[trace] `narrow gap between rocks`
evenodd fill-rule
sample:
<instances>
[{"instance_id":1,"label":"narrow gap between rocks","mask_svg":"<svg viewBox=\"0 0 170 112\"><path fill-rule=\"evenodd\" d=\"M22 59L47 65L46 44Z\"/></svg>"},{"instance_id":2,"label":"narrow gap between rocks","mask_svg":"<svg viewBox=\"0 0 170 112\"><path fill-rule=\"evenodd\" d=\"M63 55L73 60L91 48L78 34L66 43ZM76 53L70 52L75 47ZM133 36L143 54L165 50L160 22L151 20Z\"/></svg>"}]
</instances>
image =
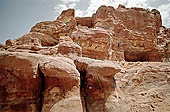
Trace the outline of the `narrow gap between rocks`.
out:
<instances>
[{"instance_id":1,"label":"narrow gap between rocks","mask_svg":"<svg viewBox=\"0 0 170 112\"><path fill-rule=\"evenodd\" d=\"M40 85L41 83L40 88L40 94L39 99L40 97L39 106L39 112L41 112L42 111L43 103L44 96L43 93L45 90L45 77L42 71L40 69L38 64L38 69L41 82Z\"/></svg>"},{"instance_id":2,"label":"narrow gap between rocks","mask_svg":"<svg viewBox=\"0 0 170 112\"><path fill-rule=\"evenodd\" d=\"M80 76L80 93L82 105L84 111L82 112L88 112L87 104L86 97L86 91L85 93L86 85L86 71L85 70L81 70L80 72L79 70Z\"/></svg>"}]
</instances>

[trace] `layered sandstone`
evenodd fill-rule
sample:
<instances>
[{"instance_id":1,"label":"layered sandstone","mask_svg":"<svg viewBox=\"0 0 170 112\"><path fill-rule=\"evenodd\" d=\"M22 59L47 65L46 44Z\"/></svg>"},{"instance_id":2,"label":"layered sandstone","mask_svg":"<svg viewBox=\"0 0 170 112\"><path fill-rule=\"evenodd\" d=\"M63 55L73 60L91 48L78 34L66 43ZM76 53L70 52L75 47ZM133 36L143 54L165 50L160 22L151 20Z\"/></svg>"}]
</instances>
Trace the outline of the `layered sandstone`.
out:
<instances>
[{"instance_id":1,"label":"layered sandstone","mask_svg":"<svg viewBox=\"0 0 170 112\"><path fill-rule=\"evenodd\" d=\"M89 28L79 27L77 31L73 32L72 35L73 40L83 45L81 46L83 50L83 56L86 56L91 58L102 59L104 58L98 57L96 56L100 56L100 51L99 53L95 53L93 57L91 57L92 53L88 53L91 51L94 52L99 51L95 48L98 47L99 42L97 41L96 40L97 45L93 40L88 39L88 37L94 39L101 40L106 37L107 34L108 42L103 43L106 45L106 49L102 49L105 58L109 60L116 60L137 61L163 61L164 55L157 47L157 38L159 29L162 25L161 17L159 11L158 11L154 9L150 11L140 8L125 8L124 6L120 6L116 9L112 7L101 6L92 17L88 22L93 23L92 28ZM78 24L89 27L89 25L84 23L88 20L85 18L80 19L80 18L76 20L78 20ZM95 34L98 32L103 32L103 35L99 35ZM112 55L108 58L107 54ZM83 40L87 41L84 44ZM86 36L87 40L83 39L85 38ZM75 38L79 38L80 39L75 39ZM102 31L105 30L105 32ZM90 44L93 43L93 45ZM96 39L99 38L101 39Z\"/></svg>"},{"instance_id":2,"label":"layered sandstone","mask_svg":"<svg viewBox=\"0 0 170 112\"><path fill-rule=\"evenodd\" d=\"M158 10L155 9L151 10L133 7L134 8L126 8L124 5L120 5L116 8L109 6L102 6L90 17L75 17L75 13L74 9L64 10L55 21L46 21L37 23L31 28L30 32L14 40L7 40L5 45L0 45L0 110L4 112L60 112L134 112L138 111L147 112L165 112L170 111L169 96L170 90L169 86L170 82L170 29L162 26L161 16Z\"/></svg>"}]
</instances>

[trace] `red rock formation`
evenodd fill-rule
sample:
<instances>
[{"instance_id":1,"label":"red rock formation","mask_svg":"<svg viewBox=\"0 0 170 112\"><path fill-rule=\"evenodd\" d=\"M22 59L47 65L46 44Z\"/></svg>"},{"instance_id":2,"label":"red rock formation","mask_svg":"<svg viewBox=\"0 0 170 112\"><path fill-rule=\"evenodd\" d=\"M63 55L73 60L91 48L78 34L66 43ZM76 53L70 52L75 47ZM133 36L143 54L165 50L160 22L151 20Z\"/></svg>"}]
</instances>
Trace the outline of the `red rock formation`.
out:
<instances>
[{"instance_id":1,"label":"red rock formation","mask_svg":"<svg viewBox=\"0 0 170 112\"><path fill-rule=\"evenodd\" d=\"M93 18L91 17L76 17L76 20L77 26L86 26L90 28L93 27Z\"/></svg>"},{"instance_id":2,"label":"red rock formation","mask_svg":"<svg viewBox=\"0 0 170 112\"><path fill-rule=\"evenodd\" d=\"M65 36L69 35L70 31L71 33L74 28L75 27L71 24L75 24L71 22L73 21L70 20L70 22L66 24L64 22L58 21L49 21L37 23L36 25L32 27L30 32L38 32L51 36L54 40L59 41L59 37L61 36Z\"/></svg>"},{"instance_id":3,"label":"red rock formation","mask_svg":"<svg viewBox=\"0 0 170 112\"><path fill-rule=\"evenodd\" d=\"M111 42L113 41L111 36L107 30L101 29L95 28L97 29L91 29L84 27L79 27L79 29L78 30L73 32L71 36L71 38L72 38L74 42L78 43L82 48L82 54L84 57L88 57L90 58L103 60L105 59L109 59L107 60L114 58L111 51L112 47L112 46Z\"/></svg>"},{"instance_id":4,"label":"red rock formation","mask_svg":"<svg viewBox=\"0 0 170 112\"><path fill-rule=\"evenodd\" d=\"M74 86L79 86L79 72L77 71L75 66L72 61L66 58L56 58L56 60L52 61L48 60L48 62L44 62L40 63L40 70L44 75L44 86L45 86L43 94L44 98L43 99L43 103L42 112L46 112L50 111L50 110L54 104L55 104L60 100L64 98L67 92L71 91Z\"/></svg>"},{"instance_id":5,"label":"red rock formation","mask_svg":"<svg viewBox=\"0 0 170 112\"><path fill-rule=\"evenodd\" d=\"M105 103L107 100L107 99L112 93L115 89L116 83L114 79L114 75L118 72L120 71L120 66L116 63L115 63L108 61L103 61L86 58L80 58L75 61L76 66L79 71L81 76L81 83L80 90L83 107L84 112L105 112L106 110Z\"/></svg>"},{"instance_id":6,"label":"red rock formation","mask_svg":"<svg viewBox=\"0 0 170 112\"><path fill-rule=\"evenodd\" d=\"M73 60L77 58L77 57L81 57L82 55L82 51L81 47L77 44L73 42L62 42L58 44L58 48L57 53L58 55L62 55L69 58L73 59Z\"/></svg>"},{"instance_id":7,"label":"red rock formation","mask_svg":"<svg viewBox=\"0 0 170 112\"><path fill-rule=\"evenodd\" d=\"M57 16L57 20L61 21L65 23L69 22L72 18L73 20L75 16L75 10L73 9L70 9L66 10L62 11L62 12L58 18Z\"/></svg>"},{"instance_id":8,"label":"red rock formation","mask_svg":"<svg viewBox=\"0 0 170 112\"><path fill-rule=\"evenodd\" d=\"M162 25L161 17L159 12L157 10L153 10L149 12L145 9L139 8L126 8L123 6L119 6L116 10L112 7L101 6L96 12L93 16L93 20L94 28L90 29L88 29L85 33L84 31L84 35L88 35L91 31L97 27L103 28L104 29L108 32L113 35L109 41L112 45L110 45L114 47L110 49L108 48L104 52L106 53L103 54L108 54L107 53L108 50L112 54L114 58L110 58L110 60L121 60L125 59L127 61L162 61L163 57L163 54L158 49L156 44L155 44L157 40L157 33ZM73 32L73 38L74 36L75 38L74 33L81 36L79 36L79 41L84 40L84 36L81 37L82 33L81 28L79 28L80 30ZM83 56L85 56L89 55L88 57L94 58L90 56L93 53L88 54L88 51L87 54L83 52ZM105 36L100 35L96 36L101 38ZM86 48L82 47L83 51L86 51ZM146 55L148 56L143 56L139 57L139 55ZM88 43L82 45L87 46L88 46ZM96 58L101 60L100 56L99 58L95 57ZM92 49L95 51L94 47ZM106 55L104 57L108 57ZM99 32L101 31L102 32L100 29Z\"/></svg>"},{"instance_id":9,"label":"red rock formation","mask_svg":"<svg viewBox=\"0 0 170 112\"><path fill-rule=\"evenodd\" d=\"M36 62L37 64L38 59L35 57L30 57L30 59L26 53L22 54L5 52L0 52L0 105L1 103L0 110L3 112L28 112L32 111L37 112L39 111L39 105L40 97L39 99L40 93L41 83L41 79L37 70L38 68Z\"/></svg>"},{"instance_id":10,"label":"red rock formation","mask_svg":"<svg viewBox=\"0 0 170 112\"><path fill-rule=\"evenodd\" d=\"M78 88L79 86L79 74L72 60L65 58L57 57L57 58L40 55L36 54L26 53L18 53L2 52L1 50L0 55L0 101L1 107L0 105L0 110L4 112L28 112L32 111L37 112L41 111L44 112L50 111L53 105L62 99L66 97L64 96L70 91L71 91L74 86Z\"/></svg>"},{"instance_id":11,"label":"red rock formation","mask_svg":"<svg viewBox=\"0 0 170 112\"><path fill-rule=\"evenodd\" d=\"M147 112L156 111L170 111L169 105L170 87L169 89L170 79L170 62L170 29L163 27L160 13L155 9L151 10L133 7L134 8L127 8L120 4L117 9L110 6L101 6L92 17L75 17L74 9L70 9L63 11L59 17L54 21L48 21L37 23L32 27L30 32L15 40L7 40L5 45L0 45L0 110L4 112L28 112L32 111L37 112L59 112L87 112L130 112L143 111ZM125 61L132 61L130 62L123 62ZM154 61L155 63L148 61Z\"/></svg>"}]
</instances>

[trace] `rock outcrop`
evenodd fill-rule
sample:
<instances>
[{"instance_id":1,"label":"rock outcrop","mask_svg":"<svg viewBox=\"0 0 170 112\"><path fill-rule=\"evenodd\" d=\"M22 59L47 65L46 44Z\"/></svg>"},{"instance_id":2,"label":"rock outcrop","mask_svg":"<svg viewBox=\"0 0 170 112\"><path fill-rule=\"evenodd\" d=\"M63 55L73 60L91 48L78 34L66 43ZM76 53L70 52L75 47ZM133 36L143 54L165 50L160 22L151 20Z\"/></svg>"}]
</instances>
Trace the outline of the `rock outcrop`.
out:
<instances>
[{"instance_id":1,"label":"rock outcrop","mask_svg":"<svg viewBox=\"0 0 170 112\"><path fill-rule=\"evenodd\" d=\"M41 79L38 73L38 67L36 63L38 60L37 58L31 57L29 58L28 56L30 55L25 54L19 55L19 53L15 53L3 52L1 50L0 55L0 101L1 107L0 105L0 110L4 112L25 112L23 111L28 112L33 111L38 112L40 107L39 108L40 98L39 99L40 94L41 90L40 91L41 85Z\"/></svg>"},{"instance_id":2,"label":"rock outcrop","mask_svg":"<svg viewBox=\"0 0 170 112\"><path fill-rule=\"evenodd\" d=\"M105 39L109 41L105 43L104 43L106 46L105 50L102 49L105 58L111 60L116 60L137 61L162 61L163 59L163 54L157 47L157 43L156 45L159 28L163 25L162 24L161 17L159 11L155 10L149 11L145 9L139 8L131 8L131 9L120 6L116 9L112 7L101 6L92 17L88 22L93 23L92 28L84 29L84 27L80 27L77 31L73 32L72 35L73 40L80 42L80 46L83 43L82 48L84 52L83 55L92 58L101 59L101 57L96 57L99 55L98 54L94 54L95 57L91 57L92 53L88 53L92 50L89 49L93 49L93 52L98 51L98 49L94 49L99 46L97 45L92 46L91 43L95 44L96 43L89 39L86 43L80 41L86 40L84 38L85 36L88 40L88 37L91 37L92 39L96 39L96 36L94 36L93 31L96 31L96 27L98 29L97 32L103 32L104 29L105 31L106 32L102 35L97 35L96 33L98 39L96 40L99 40L106 37L105 35L109 35L107 37L111 39ZM84 18L80 19L79 17L78 20L78 24L89 27L88 23L87 25L83 23ZM110 56L111 54L110 58L107 58L107 56L108 52ZM88 46L90 48L88 48L84 46ZM74 37L78 38L80 39L74 39L76 38ZM111 47L107 47L107 45L110 46ZM100 43L96 41L98 44ZM91 20L92 22L89 21Z\"/></svg>"},{"instance_id":3,"label":"rock outcrop","mask_svg":"<svg viewBox=\"0 0 170 112\"><path fill-rule=\"evenodd\" d=\"M106 108L105 103L110 95L114 92L116 86L114 76L117 72L120 72L120 66L116 63L111 62L109 61L105 61L97 60L86 58L80 58L75 61L75 65L76 64L78 71L79 69L81 79L81 83L80 90L82 103L84 112L95 112L99 111L101 112L105 112L107 107Z\"/></svg>"},{"instance_id":4,"label":"rock outcrop","mask_svg":"<svg viewBox=\"0 0 170 112\"><path fill-rule=\"evenodd\" d=\"M4 45L0 43L0 51L3 50L5 50L5 45Z\"/></svg>"},{"instance_id":5,"label":"rock outcrop","mask_svg":"<svg viewBox=\"0 0 170 112\"><path fill-rule=\"evenodd\" d=\"M169 112L170 110L170 56L170 28L162 26L161 16L158 10L155 9L151 10L133 7L134 8L127 8L122 5L117 8L109 6L102 6L90 17L75 17L75 13L74 9L64 10L56 20L40 22L34 25L28 33L16 39L12 40L10 39L6 41L6 45L0 45L0 111L7 112L135 112L139 111L144 112Z\"/></svg>"},{"instance_id":6,"label":"rock outcrop","mask_svg":"<svg viewBox=\"0 0 170 112\"><path fill-rule=\"evenodd\" d=\"M78 90L79 84L79 73L74 64L73 61L67 58L61 57L50 57L42 55L27 53L19 53L5 52L1 51L0 54L0 97L1 106L0 107L1 111L6 112L25 112L23 111L28 112L32 111L37 112L41 111L44 112L50 111L50 110L54 104L61 100L65 98L66 94L70 92L73 88L77 88Z\"/></svg>"},{"instance_id":7,"label":"rock outcrop","mask_svg":"<svg viewBox=\"0 0 170 112\"><path fill-rule=\"evenodd\" d=\"M112 53L112 43L111 43L113 40L111 36L112 36L108 31L100 28L101 29L97 28L93 28L93 29L85 27L79 27L79 29L78 30L73 32L71 36L72 39L82 47L82 56L91 58L96 59L105 60L105 59L107 60L111 59L115 58L113 54Z\"/></svg>"}]
</instances>

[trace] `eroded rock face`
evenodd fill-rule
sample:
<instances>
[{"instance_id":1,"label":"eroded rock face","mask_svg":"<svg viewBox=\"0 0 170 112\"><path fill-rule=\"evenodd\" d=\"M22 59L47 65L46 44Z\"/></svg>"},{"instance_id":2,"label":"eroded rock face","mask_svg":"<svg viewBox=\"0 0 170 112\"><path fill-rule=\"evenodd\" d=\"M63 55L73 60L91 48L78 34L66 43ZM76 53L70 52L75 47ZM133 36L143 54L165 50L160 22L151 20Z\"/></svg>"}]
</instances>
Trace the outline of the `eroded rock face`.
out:
<instances>
[{"instance_id":1,"label":"eroded rock face","mask_svg":"<svg viewBox=\"0 0 170 112\"><path fill-rule=\"evenodd\" d=\"M30 33L29 33L18 39L14 40L8 40L6 43L7 46L18 46L17 49L33 49L35 51L40 50L39 46L30 44L30 40L33 41L37 41L37 45L38 44L44 47L53 46L59 44L60 38L66 36L70 36L74 42L78 44L82 49L82 56L90 58L104 60L104 59L116 61L123 61L121 60L130 61L165 61L169 60L168 57L169 53L167 53L167 47L160 42L164 41L169 40L168 31L167 29L162 27L162 22L160 13L156 9L150 10L145 9L141 8L127 8L121 4L117 9L113 7L109 6L102 6L94 13L92 17L75 17L75 13L74 9L64 10L60 15L55 21L47 21L38 23L32 27ZM55 49L49 52L43 50L39 53L50 55L56 55ZM15 51L16 47L8 49L11 51ZM165 34L167 35L165 39ZM31 50L27 52L32 52ZM16 50L21 51L23 50Z\"/></svg>"},{"instance_id":2,"label":"eroded rock face","mask_svg":"<svg viewBox=\"0 0 170 112\"><path fill-rule=\"evenodd\" d=\"M56 18L58 19L56 20L61 21L67 24L68 23L71 21L74 21L75 14L75 10L73 9L69 9L62 11L62 12L59 17Z\"/></svg>"},{"instance_id":3,"label":"eroded rock face","mask_svg":"<svg viewBox=\"0 0 170 112\"><path fill-rule=\"evenodd\" d=\"M55 104L60 100L64 98L66 96L67 92L71 91L71 89L75 86L77 89L79 86L79 72L77 71L75 66L71 59L64 58L56 58L56 60L55 61L41 62L39 66L41 71L44 75L44 80L45 86L43 94L44 98L43 99L43 103L42 112L46 112L50 111L50 110L54 104Z\"/></svg>"},{"instance_id":4,"label":"eroded rock face","mask_svg":"<svg viewBox=\"0 0 170 112\"><path fill-rule=\"evenodd\" d=\"M115 89L116 83L114 79L114 75L118 72L120 71L120 67L118 64L111 62L107 61L103 61L86 58L80 58L75 61L76 66L79 71L81 76L81 87L80 85L81 98L84 112L96 112L98 111L103 112L107 112L106 109L105 102L106 102L108 97L113 93Z\"/></svg>"},{"instance_id":5,"label":"eroded rock face","mask_svg":"<svg viewBox=\"0 0 170 112\"><path fill-rule=\"evenodd\" d=\"M117 9L110 6L101 6L92 17L75 17L75 13L74 9L64 10L58 18L54 21L46 21L35 24L32 28L30 32L15 40L7 40L5 45L0 45L0 110L4 112L90 112L134 112L138 111L147 112L157 111L155 112L166 111L170 111L169 97L170 89L169 87L170 83L170 62L170 29L163 27L159 11L140 8L127 8L120 4Z\"/></svg>"},{"instance_id":6,"label":"eroded rock face","mask_svg":"<svg viewBox=\"0 0 170 112\"><path fill-rule=\"evenodd\" d=\"M89 28L93 27L93 18L91 17L76 17L76 20L77 26L87 26Z\"/></svg>"},{"instance_id":7,"label":"eroded rock face","mask_svg":"<svg viewBox=\"0 0 170 112\"><path fill-rule=\"evenodd\" d=\"M65 96L65 99L63 99L58 102L54 105L53 106L50 110L50 112L83 112L83 110L80 97L80 88L76 88L76 87L72 89L70 93L69 91Z\"/></svg>"},{"instance_id":8,"label":"eroded rock face","mask_svg":"<svg viewBox=\"0 0 170 112\"><path fill-rule=\"evenodd\" d=\"M59 56L61 54L62 55L70 58L74 60L77 58L82 56L82 51L81 47L77 44L73 42L62 42L58 44L58 48L57 53Z\"/></svg>"},{"instance_id":9,"label":"eroded rock face","mask_svg":"<svg viewBox=\"0 0 170 112\"><path fill-rule=\"evenodd\" d=\"M35 57L26 57L30 55L24 54L20 55L17 53L15 53L3 52L1 50L0 55L0 99L1 107L0 105L0 110L4 112L29 112L31 111L38 112L40 108L39 104L40 102L40 97L39 99L40 93L41 83L41 79L40 77L37 69L38 69L37 65L38 59Z\"/></svg>"},{"instance_id":10,"label":"eroded rock face","mask_svg":"<svg viewBox=\"0 0 170 112\"><path fill-rule=\"evenodd\" d=\"M57 57L55 58L37 54L26 53L4 52L1 51L0 54L0 96L0 104L1 102L0 110L4 112L31 112L29 111L38 112L40 111L45 112L50 111L50 110L54 104L65 98L65 101L66 99L72 97L68 95L72 90L76 90L72 88L75 88L79 90L79 72L77 71L73 61L67 58ZM77 94L77 96L78 97L80 102L80 98Z\"/></svg>"},{"instance_id":11,"label":"eroded rock face","mask_svg":"<svg viewBox=\"0 0 170 112\"><path fill-rule=\"evenodd\" d=\"M5 50L5 48L6 46L0 43L0 51L3 50L1 51Z\"/></svg>"},{"instance_id":12,"label":"eroded rock face","mask_svg":"<svg viewBox=\"0 0 170 112\"><path fill-rule=\"evenodd\" d=\"M100 27L102 29L98 29L98 32L103 32L104 29L107 33L106 32L105 34L109 33L111 38L108 43L107 41L105 44L106 48L102 50L105 58L106 56L107 58L107 51L108 51L112 58L109 58L109 60L116 60L137 61L162 61L164 57L164 53L159 49L156 43L157 43L157 38L159 30L159 29L162 25L161 17L159 11L158 11L154 9L150 11L145 9L139 8L125 8L125 6L119 6L116 10L115 8L110 6L106 7L107 6L101 6L92 17L92 20L93 26L90 30L89 28L83 29L82 27L78 28L78 30L72 33L73 38L77 43L77 40L80 46L83 45L82 47L83 51L83 56L86 56L92 58L101 59L101 57L91 57L92 53L88 53L92 50L95 54L93 55L97 55L98 50L96 49L97 45L94 46L96 47L91 47L89 43L96 43L89 39L86 43L84 42L85 38L90 37L90 32L91 33L93 33L96 29ZM107 37L104 35L100 35L94 36L94 33L91 37L94 39L98 38L102 38L100 39ZM77 20L80 25L84 26L83 22L82 21L86 19L84 18L78 18ZM87 46L92 48L88 48L83 46ZM75 39L75 36L80 39ZM106 45L112 46L111 48ZM89 27L89 24L85 26ZM95 41L98 43L100 42Z\"/></svg>"},{"instance_id":13,"label":"eroded rock face","mask_svg":"<svg viewBox=\"0 0 170 112\"><path fill-rule=\"evenodd\" d=\"M71 22L71 19L70 22L67 23L67 24L61 21L49 21L37 23L36 25L32 27L30 32L39 32L50 36L57 41L59 41L59 37L62 36L67 36L71 33L74 28L75 27L71 24L75 24Z\"/></svg>"},{"instance_id":14,"label":"eroded rock face","mask_svg":"<svg viewBox=\"0 0 170 112\"><path fill-rule=\"evenodd\" d=\"M48 35L38 32L31 32L27 34L26 34L19 38L15 40L7 40L6 43L7 46L15 46L34 45L41 46L39 45L44 46L52 46L56 45L58 41L56 40L52 37Z\"/></svg>"},{"instance_id":15,"label":"eroded rock face","mask_svg":"<svg viewBox=\"0 0 170 112\"><path fill-rule=\"evenodd\" d=\"M74 42L78 43L82 48L82 56L91 58L96 59L105 60L114 60L116 58L112 49L115 46L111 45L115 42L114 41L112 37L112 33L110 33L106 30L101 28L91 28L83 27L79 27L79 29L78 30L73 32L71 36ZM122 58L124 58L123 56Z\"/></svg>"},{"instance_id":16,"label":"eroded rock face","mask_svg":"<svg viewBox=\"0 0 170 112\"><path fill-rule=\"evenodd\" d=\"M169 105L170 105L169 97L168 97L170 93L169 81L170 73L170 63L151 63L153 62L147 63L143 63L138 62L134 63L121 63L122 71L115 76L117 83L117 102L111 103L110 101L110 104L114 104L117 108L121 109L125 109L127 110L129 107L130 112L142 111L143 112L154 112L164 111L162 112L170 111ZM114 112L119 112L119 110L115 108L112 109L116 111ZM125 105L119 105L123 102L127 102L128 103L123 103ZM128 111L124 111L127 112L129 112Z\"/></svg>"},{"instance_id":17,"label":"eroded rock face","mask_svg":"<svg viewBox=\"0 0 170 112\"><path fill-rule=\"evenodd\" d=\"M159 47L159 49L163 52L164 56L164 61L170 61L170 52L169 48L170 38L170 28L161 27L159 33L158 34L157 43Z\"/></svg>"}]
</instances>

